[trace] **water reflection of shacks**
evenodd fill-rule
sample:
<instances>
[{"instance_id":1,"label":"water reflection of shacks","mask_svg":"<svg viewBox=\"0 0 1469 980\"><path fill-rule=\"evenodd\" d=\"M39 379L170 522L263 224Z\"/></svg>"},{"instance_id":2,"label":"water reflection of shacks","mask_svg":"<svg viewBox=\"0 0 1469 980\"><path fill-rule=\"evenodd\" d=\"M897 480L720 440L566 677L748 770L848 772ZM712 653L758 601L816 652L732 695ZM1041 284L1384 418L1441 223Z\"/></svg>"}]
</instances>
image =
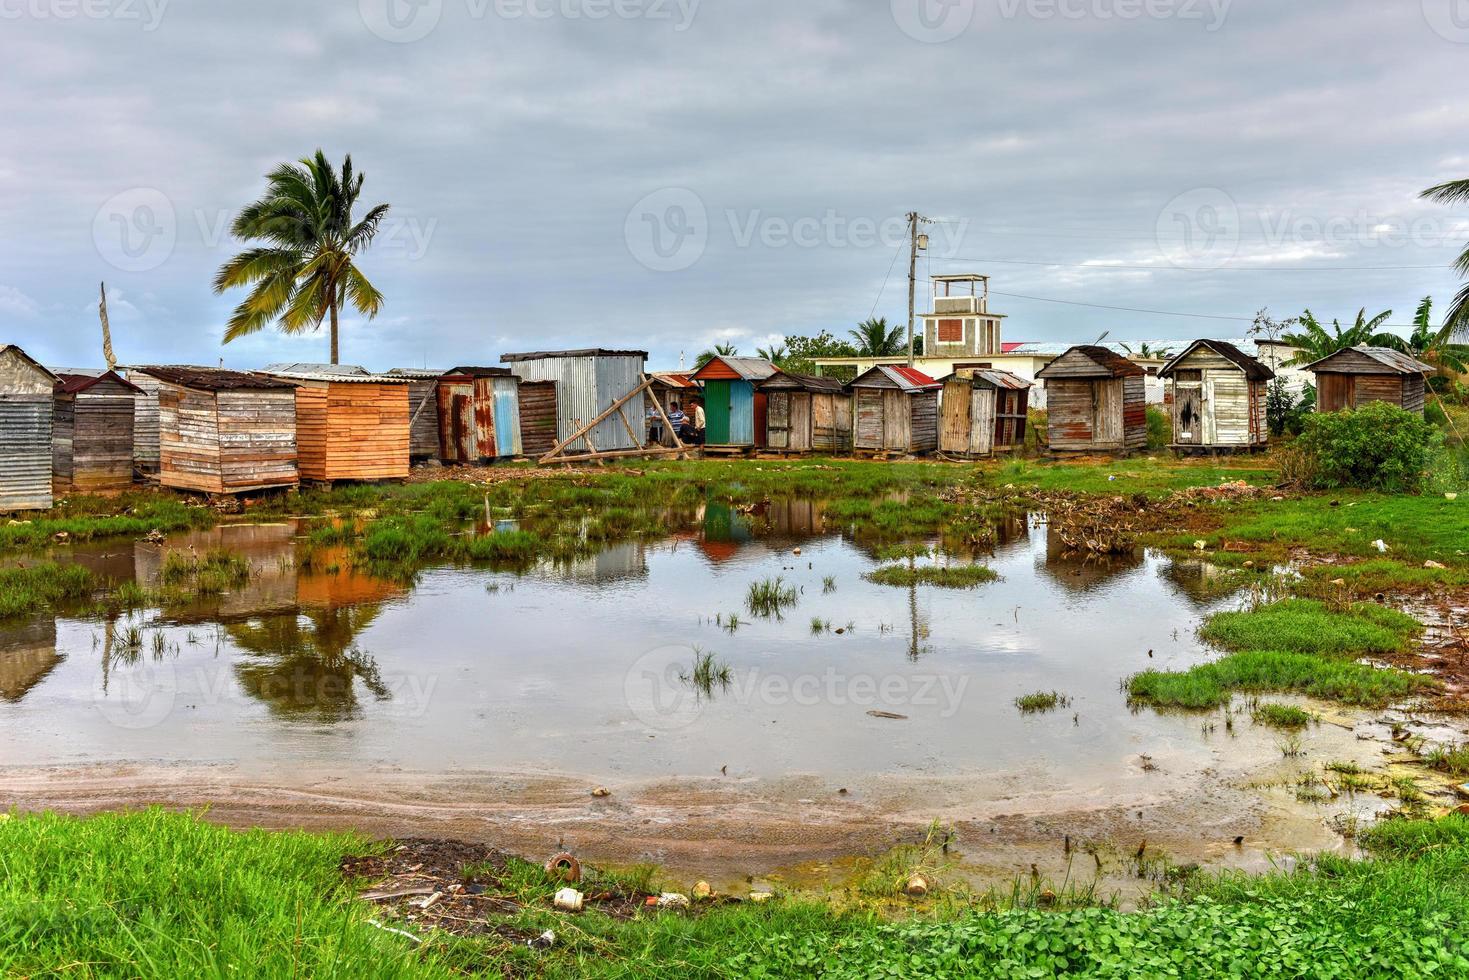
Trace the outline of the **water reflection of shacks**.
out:
<instances>
[{"instance_id":1,"label":"water reflection of shacks","mask_svg":"<svg viewBox=\"0 0 1469 980\"><path fill-rule=\"evenodd\" d=\"M1044 571L1062 585L1073 591L1086 591L1097 587L1119 576L1143 566L1146 558L1141 548L1128 552L1104 554L1084 554L1068 549L1058 535L1047 531L1046 554L1043 566Z\"/></svg>"},{"instance_id":2,"label":"water reflection of shacks","mask_svg":"<svg viewBox=\"0 0 1469 980\"><path fill-rule=\"evenodd\" d=\"M1197 605L1204 606L1217 601L1222 595L1234 590L1230 584L1232 576L1229 570L1200 559L1183 559L1173 558L1166 562L1161 571L1162 578L1178 593Z\"/></svg>"},{"instance_id":3,"label":"water reflection of shacks","mask_svg":"<svg viewBox=\"0 0 1469 980\"><path fill-rule=\"evenodd\" d=\"M57 650L56 620L51 616L43 616L19 626L11 625L0 633L0 700L17 704L65 659Z\"/></svg>"},{"instance_id":4,"label":"water reflection of shacks","mask_svg":"<svg viewBox=\"0 0 1469 980\"><path fill-rule=\"evenodd\" d=\"M0 461L0 512L50 508L53 501L52 474L52 437L55 406L53 392L58 378L15 345L0 345L0 445L4 448Z\"/></svg>"},{"instance_id":5,"label":"water reflection of shacks","mask_svg":"<svg viewBox=\"0 0 1469 980\"><path fill-rule=\"evenodd\" d=\"M296 393L294 384L256 374L217 369L170 366L137 367L129 373L145 390L139 404L156 406L156 461L159 481L163 486L213 493L239 493L299 484ZM152 410L140 408L140 414L149 414Z\"/></svg>"},{"instance_id":6,"label":"water reflection of shacks","mask_svg":"<svg viewBox=\"0 0 1469 980\"><path fill-rule=\"evenodd\" d=\"M132 483L133 471L135 399L144 392L111 370L95 374L58 372L53 435L53 481L57 493L126 490Z\"/></svg>"},{"instance_id":7,"label":"water reflection of shacks","mask_svg":"<svg viewBox=\"0 0 1469 980\"><path fill-rule=\"evenodd\" d=\"M378 701L390 700L391 692L382 680L375 660L356 646L357 636L374 621L381 609L369 604L255 618L226 625L225 630L235 645L247 654L233 665L244 692L264 704L272 713L282 717L328 723L351 718L359 713L358 683Z\"/></svg>"}]
</instances>

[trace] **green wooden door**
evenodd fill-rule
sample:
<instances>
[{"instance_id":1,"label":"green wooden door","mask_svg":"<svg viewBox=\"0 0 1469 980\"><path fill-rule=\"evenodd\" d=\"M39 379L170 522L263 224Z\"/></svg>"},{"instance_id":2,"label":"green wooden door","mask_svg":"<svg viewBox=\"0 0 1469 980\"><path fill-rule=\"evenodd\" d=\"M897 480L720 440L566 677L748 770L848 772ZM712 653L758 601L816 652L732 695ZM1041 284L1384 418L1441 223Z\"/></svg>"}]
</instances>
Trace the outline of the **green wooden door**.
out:
<instances>
[{"instance_id":1,"label":"green wooden door","mask_svg":"<svg viewBox=\"0 0 1469 980\"><path fill-rule=\"evenodd\" d=\"M728 445L730 438L730 382L726 380L708 380L704 386L706 422L706 445Z\"/></svg>"}]
</instances>

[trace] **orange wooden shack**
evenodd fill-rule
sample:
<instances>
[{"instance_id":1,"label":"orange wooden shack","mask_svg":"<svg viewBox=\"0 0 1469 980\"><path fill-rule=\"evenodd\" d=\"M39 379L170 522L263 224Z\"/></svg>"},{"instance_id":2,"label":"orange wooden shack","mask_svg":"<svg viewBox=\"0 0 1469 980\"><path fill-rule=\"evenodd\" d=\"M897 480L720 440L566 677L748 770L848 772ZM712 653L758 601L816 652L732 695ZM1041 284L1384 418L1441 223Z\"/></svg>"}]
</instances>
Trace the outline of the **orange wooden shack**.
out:
<instances>
[{"instance_id":1,"label":"orange wooden shack","mask_svg":"<svg viewBox=\"0 0 1469 980\"><path fill-rule=\"evenodd\" d=\"M374 374L354 365L296 364L271 364L263 373L296 385L297 442L300 479L318 481L399 479L408 476L410 461L410 436L409 381L408 377Z\"/></svg>"}]
</instances>

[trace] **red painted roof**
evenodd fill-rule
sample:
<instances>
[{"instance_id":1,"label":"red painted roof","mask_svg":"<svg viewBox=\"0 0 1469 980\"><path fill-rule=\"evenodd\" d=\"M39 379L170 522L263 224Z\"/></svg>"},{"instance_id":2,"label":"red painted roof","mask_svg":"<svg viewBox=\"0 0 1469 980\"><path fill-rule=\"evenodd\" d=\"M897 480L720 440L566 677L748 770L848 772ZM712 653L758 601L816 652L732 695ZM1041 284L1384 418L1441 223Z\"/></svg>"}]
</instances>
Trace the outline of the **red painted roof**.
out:
<instances>
[{"instance_id":1,"label":"red painted roof","mask_svg":"<svg viewBox=\"0 0 1469 980\"><path fill-rule=\"evenodd\" d=\"M920 387L938 386L937 381L915 368L904 366L893 366L892 369L913 385Z\"/></svg>"},{"instance_id":2,"label":"red painted roof","mask_svg":"<svg viewBox=\"0 0 1469 980\"><path fill-rule=\"evenodd\" d=\"M1002 342L1002 353L1011 353L1028 343L1026 342Z\"/></svg>"}]
</instances>

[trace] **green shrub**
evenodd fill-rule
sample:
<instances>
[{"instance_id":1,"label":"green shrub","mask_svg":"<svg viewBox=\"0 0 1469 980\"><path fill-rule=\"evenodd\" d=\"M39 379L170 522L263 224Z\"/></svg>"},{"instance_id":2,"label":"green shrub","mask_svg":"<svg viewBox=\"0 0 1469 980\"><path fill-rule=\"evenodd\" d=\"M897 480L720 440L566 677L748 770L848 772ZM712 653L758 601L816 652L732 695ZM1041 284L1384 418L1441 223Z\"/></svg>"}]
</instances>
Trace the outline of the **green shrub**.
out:
<instances>
[{"instance_id":1,"label":"green shrub","mask_svg":"<svg viewBox=\"0 0 1469 980\"><path fill-rule=\"evenodd\" d=\"M1312 385L1306 385L1299 397L1292 392L1284 377L1277 377L1268 385L1266 401L1266 417L1270 434L1277 437L1287 434L1297 435L1302 431L1306 419L1314 408L1316 400L1316 390Z\"/></svg>"},{"instance_id":2,"label":"green shrub","mask_svg":"<svg viewBox=\"0 0 1469 980\"><path fill-rule=\"evenodd\" d=\"M1158 449L1166 447L1171 443L1173 435L1171 419L1166 411L1156 406L1148 406L1146 410L1147 432L1147 448L1152 449Z\"/></svg>"},{"instance_id":3,"label":"green shrub","mask_svg":"<svg viewBox=\"0 0 1469 980\"><path fill-rule=\"evenodd\" d=\"M1356 487L1398 492L1415 492L1421 487L1431 454L1436 450L1438 440L1432 428L1422 416L1385 403L1374 402L1356 410L1314 414L1307 419L1299 443L1302 450L1315 458L1315 485L1325 488Z\"/></svg>"}]
</instances>

